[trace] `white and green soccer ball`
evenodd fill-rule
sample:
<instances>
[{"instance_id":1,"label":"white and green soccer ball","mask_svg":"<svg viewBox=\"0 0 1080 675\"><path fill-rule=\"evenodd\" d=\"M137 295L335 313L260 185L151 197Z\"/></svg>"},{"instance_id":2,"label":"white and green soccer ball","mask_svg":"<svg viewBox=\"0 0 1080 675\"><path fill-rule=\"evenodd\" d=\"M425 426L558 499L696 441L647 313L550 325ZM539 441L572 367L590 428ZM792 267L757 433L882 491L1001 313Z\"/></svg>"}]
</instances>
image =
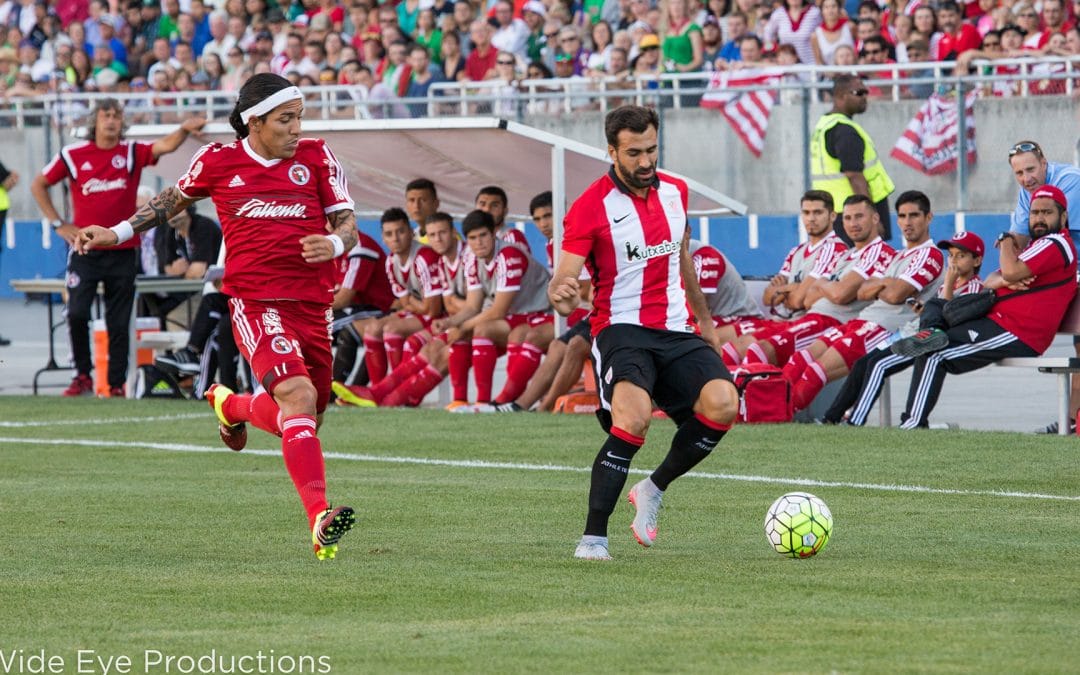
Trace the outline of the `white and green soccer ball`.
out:
<instances>
[{"instance_id":1,"label":"white and green soccer ball","mask_svg":"<svg viewBox=\"0 0 1080 675\"><path fill-rule=\"evenodd\" d=\"M833 530L833 519L827 506L820 498L808 493L794 492L783 495L774 502L767 512L764 528L770 545L780 554L794 558L804 558L816 555L827 543Z\"/></svg>"}]
</instances>

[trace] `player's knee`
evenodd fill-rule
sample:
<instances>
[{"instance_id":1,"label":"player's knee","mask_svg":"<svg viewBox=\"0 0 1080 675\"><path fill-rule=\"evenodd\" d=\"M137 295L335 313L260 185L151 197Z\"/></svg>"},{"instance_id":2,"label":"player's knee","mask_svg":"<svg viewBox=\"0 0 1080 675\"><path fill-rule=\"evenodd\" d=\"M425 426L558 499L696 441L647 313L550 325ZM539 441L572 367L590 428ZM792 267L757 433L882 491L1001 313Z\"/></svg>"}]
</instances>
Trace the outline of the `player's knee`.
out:
<instances>
[{"instance_id":1,"label":"player's knee","mask_svg":"<svg viewBox=\"0 0 1080 675\"><path fill-rule=\"evenodd\" d=\"M724 379L716 379L707 383L699 395L698 403L695 407L695 411L714 422L726 425L733 423L738 413L739 403L738 391L733 383Z\"/></svg>"},{"instance_id":2,"label":"player's knee","mask_svg":"<svg viewBox=\"0 0 1080 675\"><path fill-rule=\"evenodd\" d=\"M317 392L313 383L307 377L292 377L281 382L274 387L273 395L283 409L300 410L315 410L317 397Z\"/></svg>"}]
</instances>

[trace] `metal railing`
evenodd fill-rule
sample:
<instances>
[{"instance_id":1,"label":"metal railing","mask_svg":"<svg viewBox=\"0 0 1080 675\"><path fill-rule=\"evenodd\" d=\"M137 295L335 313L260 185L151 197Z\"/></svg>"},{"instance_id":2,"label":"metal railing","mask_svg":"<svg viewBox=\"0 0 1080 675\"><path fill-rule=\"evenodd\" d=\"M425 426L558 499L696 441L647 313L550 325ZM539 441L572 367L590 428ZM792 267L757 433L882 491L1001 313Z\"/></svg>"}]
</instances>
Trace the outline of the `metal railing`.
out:
<instances>
[{"instance_id":1,"label":"metal railing","mask_svg":"<svg viewBox=\"0 0 1080 675\"><path fill-rule=\"evenodd\" d=\"M710 90L711 71L691 73L665 73L650 77L589 78L433 83L425 98L398 98L378 89L374 95L364 87L335 85L304 88L308 119L349 119L491 115L520 120L530 116L569 115L581 110L605 110L628 102L677 109L694 106ZM1074 95L1080 84L1080 56L1005 59L973 62L978 74L959 76L954 73L956 62L928 62L840 67L812 66L770 67L768 71L784 75L778 82L765 85L726 88L728 92L769 90L780 92L778 104L819 101L830 86L830 77L840 73L860 73L867 85L880 92L879 98L895 101L926 97L913 92L983 88L992 96L995 89L1019 96L1038 94ZM79 124L98 98L113 97L124 102L129 123L173 123L195 114L214 119L228 118L234 103L235 93L218 91L156 93L67 93L8 99L0 104L0 126L41 126L48 120L61 127Z\"/></svg>"}]
</instances>

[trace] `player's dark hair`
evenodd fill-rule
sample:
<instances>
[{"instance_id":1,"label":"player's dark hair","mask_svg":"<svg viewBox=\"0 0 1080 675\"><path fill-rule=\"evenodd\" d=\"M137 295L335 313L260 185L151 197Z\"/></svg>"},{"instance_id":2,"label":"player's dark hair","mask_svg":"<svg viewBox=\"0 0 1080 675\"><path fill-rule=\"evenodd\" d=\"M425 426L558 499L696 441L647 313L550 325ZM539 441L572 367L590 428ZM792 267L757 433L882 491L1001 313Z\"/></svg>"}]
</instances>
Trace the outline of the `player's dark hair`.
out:
<instances>
[{"instance_id":1,"label":"player's dark hair","mask_svg":"<svg viewBox=\"0 0 1080 675\"><path fill-rule=\"evenodd\" d=\"M477 209L472 211L466 215L462 221L462 234L467 237L472 231L482 228L486 229L493 233L495 229L495 223L494 219L488 212Z\"/></svg>"},{"instance_id":2,"label":"player's dark hair","mask_svg":"<svg viewBox=\"0 0 1080 675\"><path fill-rule=\"evenodd\" d=\"M803 194L800 200L800 206L803 202L810 201L819 201L823 203L830 212L834 212L835 203L830 193L822 190L809 190Z\"/></svg>"},{"instance_id":3,"label":"player's dark hair","mask_svg":"<svg viewBox=\"0 0 1080 675\"><path fill-rule=\"evenodd\" d=\"M538 194L531 199L529 206L529 213L532 214L536 212L536 210L547 207L549 208L553 206L553 196L551 191L545 191Z\"/></svg>"},{"instance_id":4,"label":"player's dark hair","mask_svg":"<svg viewBox=\"0 0 1080 675\"><path fill-rule=\"evenodd\" d=\"M87 118L86 138L93 143L96 139L96 126L99 113L103 111L116 111L123 114L123 107L118 100L110 97L98 100ZM120 137L122 139L127 128L126 122L121 129Z\"/></svg>"},{"instance_id":5,"label":"player's dark hair","mask_svg":"<svg viewBox=\"0 0 1080 675\"><path fill-rule=\"evenodd\" d=\"M380 220L380 225L390 222L409 222L409 218L405 211L398 207L392 207L385 210L382 214Z\"/></svg>"},{"instance_id":6,"label":"player's dark hair","mask_svg":"<svg viewBox=\"0 0 1080 675\"><path fill-rule=\"evenodd\" d=\"M504 206L508 206L508 199L507 194L503 188L495 185L489 185L480 189L475 198L474 202L484 195L499 197L502 201Z\"/></svg>"},{"instance_id":7,"label":"player's dark hair","mask_svg":"<svg viewBox=\"0 0 1080 675\"><path fill-rule=\"evenodd\" d=\"M406 193L414 190L426 190L430 192L433 197L437 198L437 190L433 181L427 178L420 177L412 180L406 185L405 190Z\"/></svg>"},{"instance_id":8,"label":"player's dark hair","mask_svg":"<svg viewBox=\"0 0 1080 675\"><path fill-rule=\"evenodd\" d=\"M834 99L846 90L851 89L854 83L860 81L860 76L848 73L843 73L835 76L833 81L832 94Z\"/></svg>"},{"instance_id":9,"label":"player's dark hair","mask_svg":"<svg viewBox=\"0 0 1080 675\"><path fill-rule=\"evenodd\" d=\"M237 139L246 138L249 134L248 126L241 119L241 111L248 109L281 90L294 86L291 82L282 76L270 73L259 73L249 78L241 88L235 105L229 117L229 122L236 133ZM260 116L259 119L265 122L270 112Z\"/></svg>"},{"instance_id":10,"label":"player's dark hair","mask_svg":"<svg viewBox=\"0 0 1080 675\"><path fill-rule=\"evenodd\" d=\"M923 215L931 213L931 206L929 197L921 191L915 190L910 190L898 195L895 206L897 213L902 205L907 204L915 204Z\"/></svg>"},{"instance_id":11,"label":"player's dark hair","mask_svg":"<svg viewBox=\"0 0 1080 675\"><path fill-rule=\"evenodd\" d=\"M659 132L659 117L655 109L634 105L625 105L610 111L605 118L605 135L608 145L612 147L618 147L618 136L621 131L628 130L636 134L644 134L651 125Z\"/></svg>"},{"instance_id":12,"label":"player's dark hair","mask_svg":"<svg viewBox=\"0 0 1080 675\"><path fill-rule=\"evenodd\" d=\"M852 194L845 199L843 206L845 206L866 203L873 211L873 203L867 195L857 194Z\"/></svg>"},{"instance_id":13,"label":"player's dark hair","mask_svg":"<svg viewBox=\"0 0 1080 675\"><path fill-rule=\"evenodd\" d=\"M753 34L746 34L737 39L740 46L744 42L750 41L755 42L758 48L763 48L764 44L762 40L757 36Z\"/></svg>"},{"instance_id":14,"label":"player's dark hair","mask_svg":"<svg viewBox=\"0 0 1080 675\"><path fill-rule=\"evenodd\" d=\"M439 211L428 216L424 224L427 225L434 222L444 222L448 223L451 229L454 230L454 224L453 217L445 212Z\"/></svg>"}]
</instances>

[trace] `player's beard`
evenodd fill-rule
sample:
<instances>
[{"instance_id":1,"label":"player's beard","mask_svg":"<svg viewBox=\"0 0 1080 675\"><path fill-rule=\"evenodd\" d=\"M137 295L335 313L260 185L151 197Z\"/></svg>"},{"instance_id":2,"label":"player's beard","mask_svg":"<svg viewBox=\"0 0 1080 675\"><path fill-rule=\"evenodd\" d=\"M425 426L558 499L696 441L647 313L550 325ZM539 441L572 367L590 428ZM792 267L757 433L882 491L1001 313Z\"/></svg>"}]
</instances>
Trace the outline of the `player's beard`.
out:
<instances>
[{"instance_id":1,"label":"player's beard","mask_svg":"<svg viewBox=\"0 0 1080 675\"><path fill-rule=\"evenodd\" d=\"M647 178L640 175L636 172L641 168L631 169L621 164L619 166L619 173L620 177L630 189L641 190L651 187L656 177L656 164L651 166Z\"/></svg>"}]
</instances>

